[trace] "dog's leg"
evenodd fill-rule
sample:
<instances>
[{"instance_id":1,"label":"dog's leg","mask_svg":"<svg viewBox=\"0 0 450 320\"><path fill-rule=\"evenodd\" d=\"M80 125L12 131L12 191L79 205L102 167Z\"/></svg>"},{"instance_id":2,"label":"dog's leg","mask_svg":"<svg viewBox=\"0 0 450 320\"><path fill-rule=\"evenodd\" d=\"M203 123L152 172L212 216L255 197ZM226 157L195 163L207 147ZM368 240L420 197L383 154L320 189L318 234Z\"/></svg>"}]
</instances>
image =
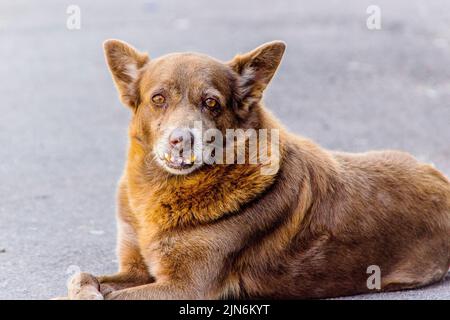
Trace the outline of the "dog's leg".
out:
<instances>
[{"instance_id":1,"label":"dog's leg","mask_svg":"<svg viewBox=\"0 0 450 320\"><path fill-rule=\"evenodd\" d=\"M150 283L154 280L147 274L143 272L129 270L131 271L121 272L111 275L106 275L97 277L98 281L100 285L100 291L104 296L114 291L138 286Z\"/></svg>"},{"instance_id":2,"label":"dog's leg","mask_svg":"<svg viewBox=\"0 0 450 320\"><path fill-rule=\"evenodd\" d=\"M138 238L135 227L136 223L130 207L125 184L121 183L119 185L117 222L118 228L118 245L119 273L97 277L100 284L100 292L104 295L116 290L147 284L153 282L152 278L145 263L140 251Z\"/></svg>"},{"instance_id":3,"label":"dog's leg","mask_svg":"<svg viewBox=\"0 0 450 320\"><path fill-rule=\"evenodd\" d=\"M86 273L77 273L70 278L68 282L68 295L64 297L59 297L53 298L50 300L102 300L105 298L100 291L100 284L96 277L90 274Z\"/></svg>"},{"instance_id":4,"label":"dog's leg","mask_svg":"<svg viewBox=\"0 0 450 320\"><path fill-rule=\"evenodd\" d=\"M149 277L144 274L139 274L135 272L131 272L127 273L123 272L112 275L96 277L87 273L78 273L71 278L68 285L68 297L56 298L59 299L82 300L102 300L107 295L117 290L139 286L150 282Z\"/></svg>"},{"instance_id":5,"label":"dog's leg","mask_svg":"<svg viewBox=\"0 0 450 320\"><path fill-rule=\"evenodd\" d=\"M111 275L105 275L97 277L100 287L100 292L104 295L108 294L113 291L119 290L146 284L153 282L153 279L149 273L137 243L130 241L130 230L125 230L129 233L127 235L123 229L119 233L118 249L119 261L119 272ZM119 228L129 229L129 226L122 221L119 220Z\"/></svg>"},{"instance_id":6,"label":"dog's leg","mask_svg":"<svg viewBox=\"0 0 450 320\"><path fill-rule=\"evenodd\" d=\"M153 278L150 275L140 252L136 234L129 217L128 212L128 207L122 203L119 204L118 229L118 246L119 272L115 274L95 277L92 275L84 273L79 276L75 276L69 283L68 291L70 299L99 299L114 291L146 284L153 282Z\"/></svg>"},{"instance_id":7,"label":"dog's leg","mask_svg":"<svg viewBox=\"0 0 450 320\"><path fill-rule=\"evenodd\" d=\"M78 273L73 276L70 280L68 286L68 299L73 300L103 300L104 298L100 291L100 285L97 279L93 276L89 274L85 273Z\"/></svg>"},{"instance_id":8,"label":"dog's leg","mask_svg":"<svg viewBox=\"0 0 450 320\"><path fill-rule=\"evenodd\" d=\"M171 300L194 299L200 299L205 297L200 296L199 291L192 286L170 283L159 283L155 282L155 283L148 284L126 289L115 291L105 296L105 300Z\"/></svg>"},{"instance_id":9,"label":"dog's leg","mask_svg":"<svg viewBox=\"0 0 450 320\"><path fill-rule=\"evenodd\" d=\"M117 218L118 226L118 246L119 272L111 275L95 276L85 273L74 276L69 283L68 292L69 299L97 299L117 290L148 284L154 281L149 272L140 251L137 234L134 226L136 225L130 208L125 184L119 183L118 212Z\"/></svg>"}]
</instances>

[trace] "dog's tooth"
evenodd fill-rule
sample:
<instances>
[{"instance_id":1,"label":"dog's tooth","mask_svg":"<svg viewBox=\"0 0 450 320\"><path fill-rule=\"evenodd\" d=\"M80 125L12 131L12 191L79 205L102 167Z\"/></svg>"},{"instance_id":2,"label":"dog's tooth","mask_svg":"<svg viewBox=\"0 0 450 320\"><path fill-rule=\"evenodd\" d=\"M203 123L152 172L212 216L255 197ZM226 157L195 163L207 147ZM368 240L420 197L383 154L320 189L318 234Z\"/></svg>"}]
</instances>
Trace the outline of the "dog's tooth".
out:
<instances>
[{"instance_id":1,"label":"dog's tooth","mask_svg":"<svg viewBox=\"0 0 450 320\"><path fill-rule=\"evenodd\" d=\"M168 153L165 153L164 156L167 161L170 161L170 157Z\"/></svg>"},{"instance_id":2,"label":"dog's tooth","mask_svg":"<svg viewBox=\"0 0 450 320\"><path fill-rule=\"evenodd\" d=\"M175 162L175 157L173 156L170 157L170 162Z\"/></svg>"},{"instance_id":3,"label":"dog's tooth","mask_svg":"<svg viewBox=\"0 0 450 320\"><path fill-rule=\"evenodd\" d=\"M192 155L190 160L192 161L190 162L195 162L196 158L196 155L194 154Z\"/></svg>"}]
</instances>

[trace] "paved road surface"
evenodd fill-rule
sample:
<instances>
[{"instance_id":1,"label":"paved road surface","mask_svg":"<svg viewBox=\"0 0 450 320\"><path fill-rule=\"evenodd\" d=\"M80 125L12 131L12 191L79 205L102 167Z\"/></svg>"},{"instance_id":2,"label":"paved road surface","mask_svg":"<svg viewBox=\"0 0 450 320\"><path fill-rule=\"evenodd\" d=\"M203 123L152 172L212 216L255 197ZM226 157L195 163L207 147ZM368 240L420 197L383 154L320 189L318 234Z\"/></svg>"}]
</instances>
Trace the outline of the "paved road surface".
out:
<instances>
[{"instance_id":1,"label":"paved road surface","mask_svg":"<svg viewBox=\"0 0 450 320\"><path fill-rule=\"evenodd\" d=\"M115 236L114 205L115 187L123 166L126 146L126 129L129 113L119 103L103 59L101 44L106 38L120 38L149 51L152 57L173 51L199 51L227 60L237 52L249 50L266 41L281 38L289 44L283 64L266 95L267 106L292 130L312 138L328 148L352 151L387 148L408 150L422 160L432 162L449 175L450 167L450 1L366 0L338 1L226 1L169 1L155 0L123 1L53 0L38 1L0 0L0 299L48 298L63 294L67 275L78 268L97 274L114 271L116 267L114 251ZM422 290L355 297L371 299L388 298L450 299L450 284L449 280ZM366 8L374 2L381 7L383 29L369 31L366 26ZM81 7L81 30L66 29L66 9L71 3Z\"/></svg>"}]
</instances>

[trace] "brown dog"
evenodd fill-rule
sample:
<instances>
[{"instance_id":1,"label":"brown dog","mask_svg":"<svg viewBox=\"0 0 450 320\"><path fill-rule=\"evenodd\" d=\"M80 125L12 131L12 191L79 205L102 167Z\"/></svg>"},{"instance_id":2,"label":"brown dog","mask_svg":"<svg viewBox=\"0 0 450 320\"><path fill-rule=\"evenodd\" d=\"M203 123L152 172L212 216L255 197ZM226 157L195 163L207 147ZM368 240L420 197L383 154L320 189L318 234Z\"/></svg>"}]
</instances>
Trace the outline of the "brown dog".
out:
<instances>
[{"instance_id":1,"label":"brown dog","mask_svg":"<svg viewBox=\"0 0 450 320\"><path fill-rule=\"evenodd\" d=\"M122 101L133 113L129 131L130 143L126 168L119 184L118 235L119 273L97 278L84 273L72 280L69 298L143 299L292 298L310 298L331 297L369 292L373 287L368 286L369 270L379 270L381 291L420 287L441 280L447 273L450 261L450 182L430 165L420 163L406 153L392 151L351 154L326 151L310 141L286 132L262 105L262 94L277 69L285 49L284 42L271 42L225 63L200 54L178 53L152 59L122 41L110 40L104 44L107 61ZM271 174L263 174L262 170L268 163L250 164L248 157L242 164L212 163L213 154L198 162L206 142L199 136L211 128L223 132L237 128L278 130L279 157L273 161L278 169ZM195 129L195 121L203 127Z\"/></svg>"}]
</instances>

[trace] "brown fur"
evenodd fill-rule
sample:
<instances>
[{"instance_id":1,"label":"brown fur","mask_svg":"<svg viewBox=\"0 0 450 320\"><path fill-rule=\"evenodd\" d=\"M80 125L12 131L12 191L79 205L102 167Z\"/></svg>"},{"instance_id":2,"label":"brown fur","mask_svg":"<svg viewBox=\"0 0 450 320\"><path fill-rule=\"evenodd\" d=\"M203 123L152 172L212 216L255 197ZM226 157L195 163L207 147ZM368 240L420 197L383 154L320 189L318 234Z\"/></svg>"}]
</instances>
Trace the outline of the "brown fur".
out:
<instances>
[{"instance_id":1,"label":"brown fur","mask_svg":"<svg viewBox=\"0 0 450 320\"><path fill-rule=\"evenodd\" d=\"M130 144L125 172L119 184L118 247L120 270L118 274L99 278L100 290L107 299L182 299L255 298L321 298L369 292L366 283L368 266L377 265L381 268L382 291L418 287L441 280L447 273L450 261L450 183L441 173L429 165L420 163L406 153L389 151L354 154L328 152L310 141L286 132L261 104L262 93L276 70L284 51L284 43L276 42L267 44L225 63L197 54L175 54L152 60L123 42L112 40L105 43L106 56L122 101L134 111L130 127ZM276 175L264 176L256 165L221 165L205 166L185 176L173 176L162 169L153 159L151 148L157 138L160 125L166 121L179 121L196 113L196 96L201 94L205 83L219 91L225 107L217 114L202 113L201 117L214 122L218 128L280 128L281 152L280 169ZM149 94L160 81L168 85L168 107L163 110L152 107ZM126 70L129 63L136 70Z\"/></svg>"}]
</instances>

